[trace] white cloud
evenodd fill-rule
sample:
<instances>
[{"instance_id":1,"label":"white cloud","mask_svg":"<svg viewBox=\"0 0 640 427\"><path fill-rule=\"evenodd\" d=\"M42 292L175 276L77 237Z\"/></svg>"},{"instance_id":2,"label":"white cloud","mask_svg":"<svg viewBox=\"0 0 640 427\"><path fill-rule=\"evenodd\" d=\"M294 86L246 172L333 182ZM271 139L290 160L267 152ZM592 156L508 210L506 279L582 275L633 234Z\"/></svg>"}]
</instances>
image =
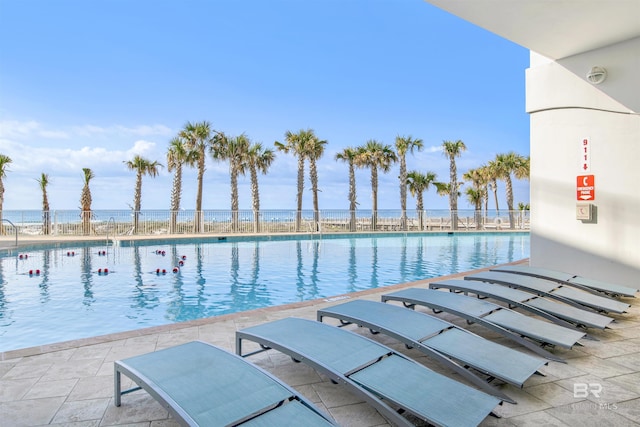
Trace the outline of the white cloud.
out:
<instances>
[{"instance_id":1,"label":"white cloud","mask_svg":"<svg viewBox=\"0 0 640 427\"><path fill-rule=\"evenodd\" d=\"M125 152L125 158L129 159L133 158L136 154L144 157L150 156L149 155L154 153L156 145L154 142L147 141L143 140L138 140L134 142L133 147Z\"/></svg>"},{"instance_id":2,"label":"white cloud","mask_svg":"<svg viewBox=\"0 0 640 427\"><path fill-rule=\"evenodd\" d=\"M90 147L86 146L78 150L73 150L67 149L62 151L67 154L67 162L75 167L81 164L96 164L105 162L112 158L113 158L113 152L109 152L107 149L100 147Z\"/></svg>"},{"instance_id":3,"label":"white cloud","mask_svg":"<svg viewBox=\"0 0 640 427\"><path fill-rule=\"evenodd\" d=\"M159 147L157 142L153 142L154 136L164 140L173 132L169 127L158 124L129 127L121 125L101 126L90 124L75 126L68 126L54 129L34 120L5 120L0 122L0 152L12 158L12 163L8 170L15 174L34 175L43 172L60 176L73 174L85 167L105 174L114 175L123 172L123 162L132 158L137 154L153 160L161 160L165 157L164 147Z\"/></svg>"},{"instance_id":4,"label":"white cloud","mask_svg":"<svg viewBox=\"0 0 640 427\"><path fill-rule=\"evenodd\" d=\"M65 129L56 129L48 128L44 125L34 120L26 121L7 120L5 121L0 121L0 138L23 140L36 136L47 139L67 139L73 136L86 138L100 136L135 136L142 137L157 136L168 137L174 133L172 129L164 125L159 124L149 125L142 125L131 127L121 125L101 126L90 124L78 126L70 126Z\"/></svg>"},{"instance_id":5,"label":"white cloud","mask_svg":"<svg viewBox=\"0 0 640 427\"><path fill-rule=\"evenodd\" d=\"M436 145L438 146L431 146L425 147L423 151L424 151L427 153L431 153L442 152L442 146L440 145Z\"/></svg>"},{"instance_id":6,"label":"white cloud","mask_svg":"<svg viewBox=\"0 0 640 427\"><path fill-rule=\"evenodd\" d=\"M152 159L156 144L152 142L141 140L135 141L132 147L122 150L113 150L108 148L96 146L85 146L77 149L46 146L48 147L28 147L23 144L6 140L0 138L0 152L10 157L12 161L9 170L16 174L31 175L35 176L43 171L51 175L66 176L76 174L84 168L89 168L103 175L114 175L123 172L123 162L138 154Z\"/></svg>"},{"instance_id":7,"label":"white cloud","mask_svg":"<svg viewBox=\"0 0 640 427\"><path fill-rule=\"evenodd\" d=\"M120 135L124 136L129 135L148 137L149 136L160 136L167 137L174 133L171 128L163 125L141 125L133 127L129 127L120 125L105 126L107 127L93 125L87 124L89 125L77 126L72 127L72 131L79 136L88 137L100 135L107 135L111 136L116 135Z\"/></svg>"},{"instance_id":8,"label":"white cloud","mask_svg":"<svg viewBox=\"0 0 640 427\"><path fill-rule=\"evenodd\" d=\"M15 139L22 139L31 135L40 128L40 124L35 121L19 122L21 121L0 121L0 138Z\"/></svg>"},{"instance_id":9,"label":"white cloud","mask_svg":"<svg viewBox=\"0 0 640 427\"><path fill-rule=\"evenodd\" d=\"M81 126L73 126L71 129L73 133L79 136L88 137L96 135L102 135L107 133L107 129L102 127L91 125L85 125Z\"/></svg>"},{"instance_id":10,"label":"white cloud","mask_svg":"<svg viewBox=\"0 0 640 427\"><path fill-rule=\"evenodd\" d=\"M115 130L123 133L127 133L140 136L152 136L150 135L167 136L171 135L175 132L167 126L161 125L156 124L151 126L143 125L131 128L122 126L115 126Z\"/></svg>"},{"instance_id":11,"label":"white cloud","mask_svg":"<svg viewBox=\"0 0 640 427\"><path fill-rule=\"evenodd\" d=\"M51 139L67 139L71 136L66 132L62 131L48 130L38 131L38 135L44 138Z\"/></svg>"},{"instance_id":12,"label":"white cloud","mask_svg":"<svg viewBox=\"0 0 640 427\"><path fill-rule=\"evenodd\" d=\"M96 147L84 147L78 150L71 149L32 147L27 149L23 146L13 147L5 153L12 159L12 170L17 173L35 175L43 171L52 175L61 175L66 176L77 172L86 167L93 169L104 169L110 165L112 166L117 163L115 155L104 148Z\"/></svg>"}]
</instances>

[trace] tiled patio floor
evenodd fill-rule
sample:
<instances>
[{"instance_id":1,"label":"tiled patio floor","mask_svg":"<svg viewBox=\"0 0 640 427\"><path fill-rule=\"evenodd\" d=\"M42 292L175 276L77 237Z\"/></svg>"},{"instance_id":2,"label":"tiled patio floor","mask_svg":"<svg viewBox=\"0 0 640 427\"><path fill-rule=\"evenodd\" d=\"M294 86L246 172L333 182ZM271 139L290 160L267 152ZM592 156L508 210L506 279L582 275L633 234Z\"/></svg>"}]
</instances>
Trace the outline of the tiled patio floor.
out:
<instances>
[{"instance_id":1,"label":"tiled patio floor","mask_svg":"<svg viewBox=\"0 0 640 427\"><path fill-rule=\"evenodd\" d=\"M194 340L202 340L235 352L235 330L292 315L315 320L317 310L338 303L334 301L321 300L148 329L43 347L0 353L0 425L13 427L24 426L94 426L165 427L178 425L163 407L143 391L123 396L123 406L115 407L113 403L113 361ZM501 389L516 400L518 404L505 403L495 409L500 418L489 417L480 425L493 426L621 426L640 425L640 304L637 299L626 298L633 305L627 314L611 316L617 319L606 331L590 330L600 341L582 340L583 346L569 350L553 349L554 353L567 359L567 364L551 362L541 370L546 375L530 377L522 390L510 385L501 385ZM389 425L375 410L302 363L295 363L288 357L270 350L248 359L271 372L295 388L332 416L340 425L369 427ZM381 335L372 336L366 328L359 333L380 341L434 369L451 375L419 353ZM379 301L382 294L408 286L428 286L425 281L351 294L345 298L361 298ZM601 396L574 397L574 387L577 383L602 385ZM478 334L509 345L475 325L469 326L449 316L439 315ZM131 384L126 378L124 386Z\"/></svg>"}]
</instances>

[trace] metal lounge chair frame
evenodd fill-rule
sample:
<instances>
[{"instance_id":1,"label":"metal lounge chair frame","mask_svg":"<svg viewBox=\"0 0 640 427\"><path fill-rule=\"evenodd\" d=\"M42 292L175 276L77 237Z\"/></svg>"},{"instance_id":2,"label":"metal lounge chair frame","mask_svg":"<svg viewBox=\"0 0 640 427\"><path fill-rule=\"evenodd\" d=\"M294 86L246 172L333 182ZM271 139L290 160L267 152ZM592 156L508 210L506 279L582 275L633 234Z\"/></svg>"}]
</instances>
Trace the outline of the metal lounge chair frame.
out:
<instances>
[{"instance_id":1,"label":"metal lounge chair frame","mask_svg":"<svg viewBox=\"0 0 640 427\"><path fill-rule=\"evenodd\" d=\"M341 384L366 401L391 423L400 426L413 426L412 422L400 413L407 413L435 425L476 426L490 414L500 402L498 398L482 392L437 373L393 350L361 335L316 321L290 317L236 331L236 354L245 357L272 349L279 351L314 368L337 384ZM242 346L244 339L260 345L258 350L244 353Z\"/></svg>"},{"instance_id":2,"label":"metal lounge chair frame","mask_svg":"<svg viewBox=\"0 0 640 427\"><path fill-rule=\"evenodd\" d=\"M635 297L637 293L640 289L588 278L581 276L550 269L538 267L533 267L525 265L507 265L490 269L492 271L505 272L530 276L553 281L578 288L596 294L605 294L614 297L624 296L625 297Z\"/></svg>"},{"instance_id":3,"label":"metal lounge chair frame","mask_svg":"<svg viewBox=\"0 0 640 427\"><path fill-rule=\"evenodd\" d=\"M382 302L393 301L401 301L405 307L413 308L417 305L428 307L436 313L445 312L450 313L465 319L469 324L476 323L505 337L527 348L537 354L547 359L565 363L564 359L549 352L537 344L548 345L558 345L565 348L570 348L577 343L586 333L567 328L530 317L490 302L463 295L422 288L409 288L381 296ZM534 340L529 342L525 337Z\"/></svg>"},{"instance_id":4,"label":"metal lounge chair frame","mask_svg":"<svg viewBox=\"0 0 640 427\"><path fill-rule=\"evenodd\" d=\"M518 307L531 313L547 319L559 325L570 328L583 327L590 327L605 330L614 319L604 315L565 304L539 296L533 293L492 283L478 281L451 279L429 283L429 289L447 289L453 292L466 294L472 293L482 299L489 298L508 303L510 308ZM588 335L587 338L597 340L596 338Z\"/></svg>"},{"instance_id":5,"label":"metal lounge chair frame","mask_svg":"<svg viewBox=\"0 0 640 427\"><path fill-rule=\"evenodd\" d=\"M583 291L572 286L564 285L555 281L517 274L508 273L493 271L487 271L479 273L465 276L464 280L478 280L491 283L495 283L511 287L526 289L539 295L555 299L570 305L583 309L588 308L596 311L609 312L620 314L624 313L629 306L629 304L606 297Z\"/></svg>"},{"instance_id":6,"label":"metal lounge chair frame","mask_svg":"<svg viewBox=\"0 0 640 427\"><path fill-rule=\"evenodd\" d=\"M242 425L248 427L255 425L276 427L285 425L326 426L337 426L336 423L287 385L267 372L236 355L204 342L194 341L185 344L114 362L114 406L121 406L121 396L143 388L173 415L182 426ZM132 379L138 386L125 391L121 390L121 374Z\"/></svg>"},{"instance_id":7,"label":"metal lounge chair frame","mask_svg":"<svg viewBox=\"0 0 640 427\"><path fill-rule=\"evenodd\" d=\"M522 388L524 381L536 373L542 376L538 369L548 363L546 360L526 354L490 341L450 323L430 315L379 302L364 300L353 300L345 303L317 311L317 320L322 322L325 317L338 319L341 327L353 324L368 328L373 334L382 333L403 342L409 348L415 348L444 366L459 374L472 384L484 391L510 403L518 403L489 382L496 378ZM487 381L471 372L470 368L489 376Z\"/></svg>"}]
</instances>

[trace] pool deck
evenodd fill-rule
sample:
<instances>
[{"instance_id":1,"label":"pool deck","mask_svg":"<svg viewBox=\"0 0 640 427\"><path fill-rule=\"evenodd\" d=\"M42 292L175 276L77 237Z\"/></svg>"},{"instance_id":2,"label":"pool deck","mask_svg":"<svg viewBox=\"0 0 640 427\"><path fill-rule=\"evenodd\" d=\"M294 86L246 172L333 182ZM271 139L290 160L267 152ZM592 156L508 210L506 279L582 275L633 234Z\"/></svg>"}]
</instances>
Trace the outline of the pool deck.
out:
<instances>
[{"instance_id":1,"label":"pool deck","mask_svg":"<svg viewBox=\"0 0 640 427\"><path fill-rule=\"evenodd\" d=\"M423 281L403 284L320 300L264 309L80 340L0 353L0 426L91 426L166 427L178 425L163 407L143 390L123 396L121 408L113 405L113 361L196 340L205 341L230 351L235 352L235 331L246 327L290 316L315 320L317 310L351 299L357 298L379 301L382 294L408 287L428 287L428 283L443 278L436 278ZM558 426L621 426L640 425L640 298L623 298L632 306L626 314L610 316L617 320L606 331L588 330L600 341L582 340L582 345L569 350L554 348L551 352L566 359L567 363L550 362L540 370L545 376L532 376L522 389L506 384L499 385L502 390L519 404L504 403L494 411L500 418L490 416L482 422L481 426L524 426L535 425ZM269 371L293 387L327 412L342 426L387 426L387 422L371 407L302 363L295 363L288 357L272 350L248 358L253 362ZM347 327L383 343L437 371L456 377L417 352L381 334L373 336L366 328ZM437 315L496 342L512 346L498 336L447 315ZM576 383L579 396L589 393L587 397L573 397ZM484 269L444 278L458 278ZM131 386L131 381L124 377L123 387ZM598 398L591 391L601 387Z\"/></svg>"}]
</instances>

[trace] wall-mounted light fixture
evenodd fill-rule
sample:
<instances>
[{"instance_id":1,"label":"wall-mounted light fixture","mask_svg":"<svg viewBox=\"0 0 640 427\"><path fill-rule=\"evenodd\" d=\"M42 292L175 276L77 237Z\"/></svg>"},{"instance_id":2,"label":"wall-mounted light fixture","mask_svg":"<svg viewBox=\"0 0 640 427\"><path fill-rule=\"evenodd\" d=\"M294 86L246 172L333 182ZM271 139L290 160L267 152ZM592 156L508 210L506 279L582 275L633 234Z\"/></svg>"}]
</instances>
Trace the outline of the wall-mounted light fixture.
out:
<instances>
[{"instance_id":1,"label":"wall-mounted light fixture","mask_svg":"<svg viewBox=\"0 0 640 427\"><path fill-rule=\"evenodd\" d=\"M596 85L602 83L607 77L607 72L605 68L598 66L593 66L589 71L586 76L588 81L592 84Z\"/></svg>"}]
</instances>

